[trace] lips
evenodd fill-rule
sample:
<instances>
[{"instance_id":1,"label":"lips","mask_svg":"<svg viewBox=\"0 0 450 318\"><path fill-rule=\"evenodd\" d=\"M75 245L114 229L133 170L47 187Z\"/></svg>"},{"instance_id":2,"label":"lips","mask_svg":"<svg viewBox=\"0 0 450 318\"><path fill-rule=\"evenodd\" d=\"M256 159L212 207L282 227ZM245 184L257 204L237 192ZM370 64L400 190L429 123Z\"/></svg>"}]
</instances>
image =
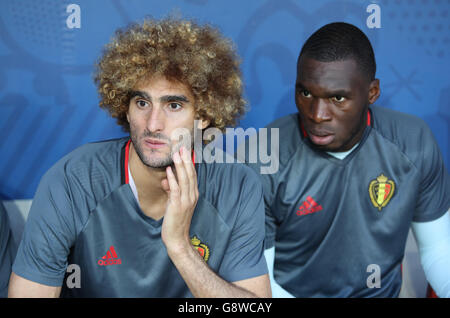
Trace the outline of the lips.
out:
<instances>
[{"instance_id":1,"label":"lips","mask_svg":"<svg viewBox=\"0 0 450 318\"><path fill-rule=\"evenodd\" d=\"M166 142L155 139L144 139L144 142L149 148L154 149L158 149L163 147L166 146L167 143Z\"/></svg>"},{"instance_id":2,"label":"lips","mask_svg":"<svg viewBox=\"0 0 450 318\"><path fill-rule=\"evenodd\" d=\"M317 145L323 146L331 144L334 140L335 136L333 133L327 131L321 130L315 130L313 131L309 131L308 134L309 137L312 142Z\"/></svg>"}]
</instances>

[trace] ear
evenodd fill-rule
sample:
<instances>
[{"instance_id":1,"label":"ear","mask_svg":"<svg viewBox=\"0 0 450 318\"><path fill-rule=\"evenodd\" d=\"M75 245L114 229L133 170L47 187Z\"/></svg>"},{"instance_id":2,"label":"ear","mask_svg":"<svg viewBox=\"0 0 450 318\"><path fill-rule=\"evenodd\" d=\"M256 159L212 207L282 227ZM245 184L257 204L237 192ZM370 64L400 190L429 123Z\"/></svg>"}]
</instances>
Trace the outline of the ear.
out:
<instances>
[{"instance_id":1,"label":"ear","mask_svg":"<svg viewBox=\"0 0 450 318\"><path fill-rule=\"evenodd\" d=\"M126 113L126 115L128 123L130 123L129 114L128 110Z\"/></svg>"},{"instance_id":2,"label":"ear","mask_svg":"<svg viewBox=\"0 0 450 318\"><path fill-rule=\"evenodd\" d=\"M380 90L379 79L374 79L369 85L369 89L368 100L370 104L373 104L377 100L380 95Z\"/></svg>"},{"instance_id":3,"label":"ear","mask_svg":"<svg viewBox=\"0 0 450 318\"><path fill-rule=\"evenodd\" d=\"M210 125L210 121L205 119L199 118L201 119L197 120L198 124L197 125L197 129L198 129L202 130L206 128Z\"/></svg>"}]
</instances>

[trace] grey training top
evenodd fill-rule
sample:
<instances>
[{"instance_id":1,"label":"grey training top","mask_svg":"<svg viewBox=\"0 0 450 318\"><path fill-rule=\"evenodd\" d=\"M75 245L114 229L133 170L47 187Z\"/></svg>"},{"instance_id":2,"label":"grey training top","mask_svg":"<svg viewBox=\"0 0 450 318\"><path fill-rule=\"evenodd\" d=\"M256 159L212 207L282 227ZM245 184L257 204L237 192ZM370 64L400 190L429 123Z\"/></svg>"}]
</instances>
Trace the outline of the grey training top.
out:
<instances>
[{"instance_id":1,"label":"grey training top","mask_svg":"<svg viewBox=\"0 0 450 318\"><path fill-rule=\"evenodd\" d=\"M371 107L368 117L368 125L357 148L342 160L314 148L300 125L297 113L279 119L270 124L267 128L279 128L280 144L278 173L262 175L266 213L266 249L275 246L274 277L279 284L296 297L398 297L401 285L401 266L408 232L412 221L425 222L437 219L447 211L450 205L450 177L444 166L440 152L430 130L424 122L418 118L381 107ZM376 283L376 273L379 268L381 276L379 288ZM250 164L259 173L261 164Z\"/></svg>"},{"instance_id":2,"label":"grey training top","mask_svg":"<svg viewBox=\"0 0 450 318\"><path fill-rule=\"evenodd\" d=\"M83 297L192 297L190 291L168 256L161 238L161 226L164 219L154 220L143 214L126 179L128 163L128 137L117 140L88 144L77 149L57 162L42 178L32 205L13 270L16 274L32 281L51 286L63 286L62 296ZM266 274L267 268L263 254L264 246L264 211L261 185L256 174L245 165L233 164L201 164L196 164L200 196L193 217L190 230L192 242L212 270L227 281L237 281ZM68 288L64 276L74 284L73 267L67 275L66 270L69 264L79 265L81 276L81 288Z\"/></svg>"}]
</instances>

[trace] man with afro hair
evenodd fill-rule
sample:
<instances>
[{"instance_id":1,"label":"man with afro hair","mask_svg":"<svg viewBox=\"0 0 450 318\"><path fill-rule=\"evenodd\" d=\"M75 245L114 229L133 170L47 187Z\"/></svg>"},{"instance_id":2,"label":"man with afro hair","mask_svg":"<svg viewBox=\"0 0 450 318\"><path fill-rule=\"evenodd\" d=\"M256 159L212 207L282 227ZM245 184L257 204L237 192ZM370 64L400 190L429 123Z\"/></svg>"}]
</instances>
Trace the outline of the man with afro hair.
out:
<instances>
[{"instance_id":1,"label":"man with afro hair","mask_svg":"<svg viewBox=\"0 0 450 318\"><path fill-rule=\"evenodd\" d=\"M234 125L245 110L239 60L230 41L226 39L213 27L172 18L160 20L149 19L118 31L98 62L95 77L100 97L100 106L108 111L131 136L124 138L88 144L77 149L60 160L42 178L32 205L11 278L8 296L68 297L270 297L270 287L264 255L264 211L261 186L257 175L245 165L195 162L195 153L191 151L193 131L212 127L220 129ZM80 268L81 283L75 286L64 283L68 264L75 264Z\"/></svg>"}]
</instances>

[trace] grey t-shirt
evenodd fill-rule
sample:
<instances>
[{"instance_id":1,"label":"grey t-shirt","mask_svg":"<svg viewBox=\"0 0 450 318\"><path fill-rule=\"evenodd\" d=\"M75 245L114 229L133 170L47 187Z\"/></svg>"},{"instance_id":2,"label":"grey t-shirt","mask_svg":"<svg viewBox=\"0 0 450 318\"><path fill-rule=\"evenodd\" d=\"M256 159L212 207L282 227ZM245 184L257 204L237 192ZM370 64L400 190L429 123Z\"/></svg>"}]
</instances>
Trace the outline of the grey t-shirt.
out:
<instances>
[{"instance_id":1,"label":"grey t-shirt","mask_svg":"<svg viewBox=\"0 0 450 318\"><path fill-rule=\"evenodd\" d=\"M13 269L16 274L32 281L52 286L63 286L62 296L73 297L192 297L191 293L170 259L161 238L161 227L163 219L155 220L144 215L126 180L128 137L117 140L88 144L79 148L63 158L48 171L42 179L33 202ZM193 217L190 230L192 242L212 270L227 281L238 281L268 273L263 253L264 247L264 210L261 186L257 175L245 165L233 164L201 164L196 164L200 196ZM64 281L68 264L79 265L81 276L81 288L68 288Z\"/></svg>"},{"instance_id":2,"label":"grey t-shirt","mask_svg":"<svg viewBox=\"0 0 450 318\"><path fill-rule=\"evenodd\" d=\"M408 232L412 221L423 222L435 220L444 214L450 206L450 179L439 150L430 130L423 121L415 117L384 108L374 106L370 108L369 123L359 144L348 156L341 160L314 148L300 125L297 113L275 120L268 128L279 128L280 143L278 172L274 174L261 174L266 208L266 249L275 246L274 276L277 282L295 297L393 297L398 295L401 287L401 265ZM380 288L367 282L378 267L381 272ZM259 173L261 164L249 164Z\"/></svg>"}]
</instances>

